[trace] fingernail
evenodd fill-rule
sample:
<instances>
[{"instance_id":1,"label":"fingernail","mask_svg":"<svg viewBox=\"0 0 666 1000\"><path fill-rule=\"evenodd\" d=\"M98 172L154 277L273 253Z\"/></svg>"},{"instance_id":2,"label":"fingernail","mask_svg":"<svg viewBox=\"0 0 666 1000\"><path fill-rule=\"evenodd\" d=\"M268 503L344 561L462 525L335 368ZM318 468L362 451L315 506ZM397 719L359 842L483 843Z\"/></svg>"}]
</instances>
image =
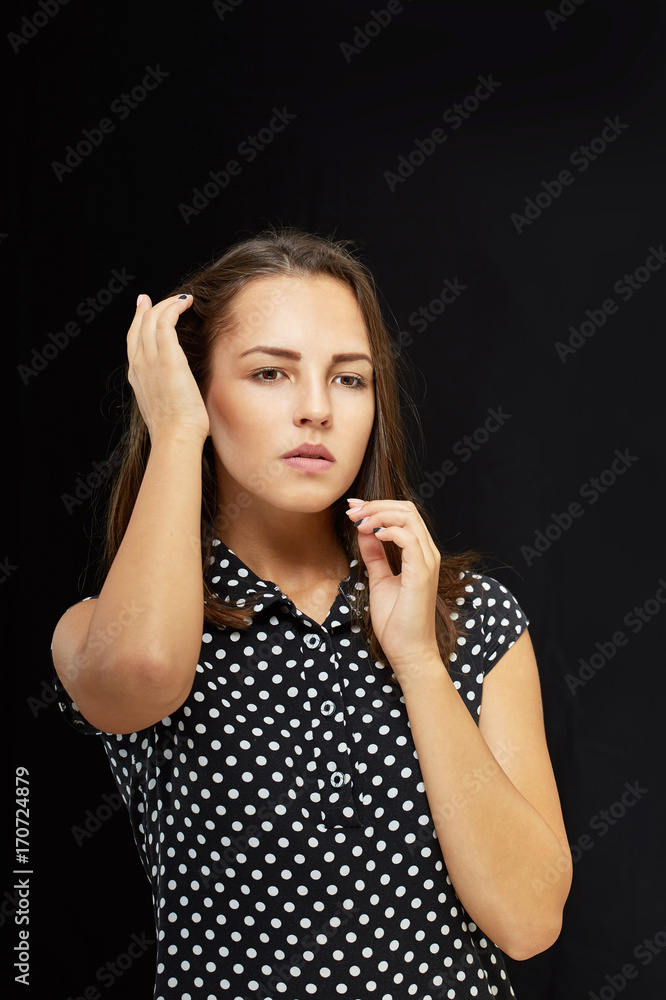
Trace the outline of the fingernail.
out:
<instances>
[{"instance_id":1,"label":"fingernail","mask_svg":"<svg viewBox=\"0 0 666 1000\"><path fill-rule=\"evenodd\" d=\"M188 298L188 294L184 293L178 296L178 300L184 300Z\"/></svg>"},{"instance_id":2,"label":"fingernail","mask_svg":"<svg viewBox=\"0 0 666 1000\"><path fill-rule=\"evenodd\" d=\"M377 533L384 530L386 526L381 526L374 529L373 528L373 533Z\"/></svg>"},{"instance_id":3,"label":"fingernail","mask_svg":"<svg viewBox=\"0 0 666 1000\"><path fill-rule=\"evenodd\" d=\"M356 505L362 505L365 501L359 498L346 498L346 499L349 504Z\"/></svg>"},{"instance_id":4,"label":"fingernail","mask_svg":"<svg viewBox=\"0 0 666 1000\"><path fill-rule=\"evenodd\" d=\"M141 303L144 297L144 293L140 294L139 295L136 302L137 307L140 303Z\"/></svg>"},{"instance_id":5,"label":"fingernail","mask_svg":"<svg viewBox=\"0 0 666 1000\"><path fill-rule=\"evenodd\" d=\"M358 527L367 520L368 520L368 517L365 517L363 518L357 522L351 522L353 523Z\"/></svg>"}]
</instances>

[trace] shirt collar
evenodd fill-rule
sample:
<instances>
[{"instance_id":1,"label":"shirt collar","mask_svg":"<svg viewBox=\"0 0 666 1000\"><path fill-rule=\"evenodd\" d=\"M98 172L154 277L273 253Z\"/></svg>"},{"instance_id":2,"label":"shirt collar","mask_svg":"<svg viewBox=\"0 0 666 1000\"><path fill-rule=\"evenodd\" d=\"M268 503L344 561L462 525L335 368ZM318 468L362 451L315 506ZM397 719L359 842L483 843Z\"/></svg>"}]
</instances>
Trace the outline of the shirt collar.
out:
<instances>
[{"instance_id":1,"label":"shirt collar","mask_svg":"<svg viewBox=\"0 0 666 1000\"><path fill-rule=\"evenodd\" d=\"M266 607L278 601L287 602L297 611L289 597L272 581L260 579L233 551L218 538L214 538L210 572L210 581L213 592L228 602L241 607L248 605ZM364 599L367 599L367 569L360 573L358 559L352 558L349 562L350 573L340 582L338 588L346 599L348 608L353 611L359 619L362 615Z\"/></svg>"}]
</instances>

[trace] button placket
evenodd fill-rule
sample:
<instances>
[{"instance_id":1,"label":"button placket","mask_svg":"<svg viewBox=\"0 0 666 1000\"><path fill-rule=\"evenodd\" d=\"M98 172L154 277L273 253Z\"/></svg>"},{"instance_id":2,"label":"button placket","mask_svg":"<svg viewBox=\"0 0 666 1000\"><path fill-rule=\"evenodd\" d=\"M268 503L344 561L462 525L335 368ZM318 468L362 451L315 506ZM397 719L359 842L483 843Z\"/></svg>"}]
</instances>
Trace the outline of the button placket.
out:
<instances>
[{"instance_id":1,"label":"button placket","mask_svg":"<svg viewBox=\"0 0 666 1000\"><path fill-rule=\"evenodd\" d=\"M353 795L353 762L351 758L347 714L339 678L338 664L341 654L332 650L331 634L325 626L319 626L325 635L313 630L303 634L303 644L310 651L312 663L307 669L311 680L310 689L313 693L310 699L311 729L314 744L320 751L314 759L318 790L312 803L321 810L321 820L324 828L357 827L362 826L358 806ZM306 620L302 623L305 628L312 628L312 623ZM328 676L320 680L318 675L325 672Z\"/></svg>"}]
</instances>

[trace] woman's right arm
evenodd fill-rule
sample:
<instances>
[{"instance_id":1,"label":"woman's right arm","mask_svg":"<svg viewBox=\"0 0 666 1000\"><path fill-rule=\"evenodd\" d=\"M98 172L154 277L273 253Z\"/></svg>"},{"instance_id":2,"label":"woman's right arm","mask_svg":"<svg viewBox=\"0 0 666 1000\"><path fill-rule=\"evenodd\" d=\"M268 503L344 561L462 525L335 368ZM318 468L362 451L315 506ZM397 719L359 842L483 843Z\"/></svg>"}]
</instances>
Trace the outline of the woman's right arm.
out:
<instances>
[{"instance_id":1,"label":"woman's right arm","mask_svg":"<svg viewBox=\"0 0 666 1000\"><path fill-rule=\"evenodd\" d=\"M148 727L176 710L186 700L192 685L200 649L203 621L203 583L200 535L202 450L209 428L206 408L174 329L179 315L193 302L172 297L153 306L145 295L128 334L129 379L150 434L151 450L137 499L126 531L98 598L75 605L62 616L53 635L52 655L57 674L85 719L103 732L128 733Z\"/></svg>"}]
</instances>

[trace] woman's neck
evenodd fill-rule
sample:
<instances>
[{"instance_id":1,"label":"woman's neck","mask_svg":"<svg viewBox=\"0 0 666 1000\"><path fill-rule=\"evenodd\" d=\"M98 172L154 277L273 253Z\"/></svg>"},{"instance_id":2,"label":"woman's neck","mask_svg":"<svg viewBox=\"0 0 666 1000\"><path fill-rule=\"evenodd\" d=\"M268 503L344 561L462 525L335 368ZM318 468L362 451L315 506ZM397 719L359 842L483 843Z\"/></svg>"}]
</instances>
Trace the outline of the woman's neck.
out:
<instances>
[{"instance_id":1,"label":"woman's neck","mask_svg":"<svg viewBox=\"0 0 666 1000\"><path fill-rule=\"evenodd\" d=\"M217 535L259 578L277 583L285 592L293 591L302 592L325 581L339 582L349 574L349 559L334 529L330 510L308 514L298 512L278 511L272 516L259 518L249 509L239 511L239 515Z\"/></svg>"}]
</instances>

